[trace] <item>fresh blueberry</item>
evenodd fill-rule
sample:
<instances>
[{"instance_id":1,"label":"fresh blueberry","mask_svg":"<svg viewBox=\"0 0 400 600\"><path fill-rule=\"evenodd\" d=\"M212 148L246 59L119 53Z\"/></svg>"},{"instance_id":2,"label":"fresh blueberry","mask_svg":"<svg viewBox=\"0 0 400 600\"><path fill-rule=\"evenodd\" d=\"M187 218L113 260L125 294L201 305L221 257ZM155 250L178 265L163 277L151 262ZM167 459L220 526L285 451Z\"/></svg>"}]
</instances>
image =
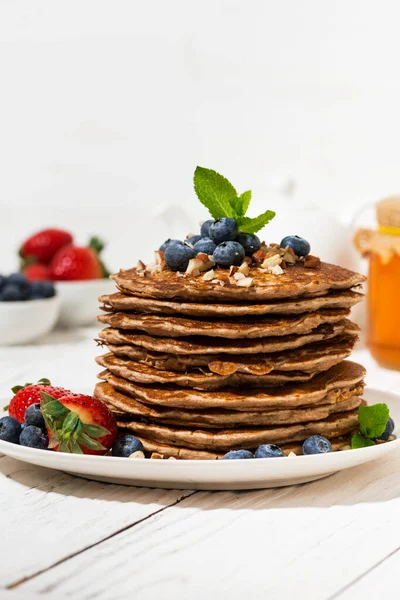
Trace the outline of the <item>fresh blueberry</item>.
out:
<instances>
[{"instance_id":1,"label":"fresh blueberry","mask_svg":"<svg viewBox=\"0 0 400 600\"><path fill-rule=\"evenodd\" d=\"M55 288L53 283L49 281L33 281L30 285L30 291L29 295L30 299L41 299L53 297L56 293Z\"/></svg>"},{"instance_id":2,"label":"fresh blueberry","mask_svg":"<svg viewBox=\"0 0 400 600\"><path fill-rule=\"evenodd\" d=\"M302 256L307 256L310 252L311 248L309 242L302 238L296 235L287 236L283 238L280 244L280 248L285 248L289 246L297 256L301 257Z\"/></svg>"},{"instance_id":3,"label":"fresh blueberry","mask_svg":"<svg viewBox=\"0 0 400 600\"><path fill-rule=\"evenodd\" d=\"M117 439L112 449L112 455L119 457L128 457L132 454L137 451L144 451L144 449L141 441L132 434L127 434Z\"/></svg>"},{"instance_id":4,"label":"fresh blueberry","mask_svg":"<svg viewBox=\"0 0 400 600\"><path fill-rule=\"evenodd\" d=\"M42 429L45 429L45 422L42 413L40 409L40 403L30 405L26 410L24 419L26 425L33 425Z\"/></svg>"},{"instance_id":5,"label":"fresh blueberry","mask_svg":"<svg viewBox=\"0 0 400 600\"><path fill-rule=\"evenodd\" d=\"M232 265L240 266L245 258L245 252L242 246L238 242L232 241L228 241L222 243L218 245L213 254L213 257L217 265L224 268L228 268Z\"/></svg>"},{"instance_id":6,"label":"fresh blueberry","mask_svg":"<svg viewBox=\"0 0 400 600\"><path fill-rule=\"evenodd\" d=\"M257 448L255 454L255 458L268 458L281 457L285 456L283 451L279 446L271 444L263 444Z\"/></svg>"},{"instance_id":7,"label":"fresh blueberry","mask_svg":"<svg viewBox=\"0 0 400 600\"><path fill-rule=\"evenodd\" d=\"M21 431L21 425L18 420L10 416L6 416L0 419L0 440L18 444Z\"/></svg>"},{"instance_id":8,"label":"fresh blueberry","mask_svg":"<svg viewBox=\"0 0 400 600\"><path fill-rule=\"evenodd\" d=\"M236 222L234 219L227 217L223 217L215 221L210 227L209 232L209 236L217 245L225 241L231 241L235 240L238 234L238 230Z\"/></svg>"},{"instance_id":9,"label":"fresh blueberry","mask_svg":"<svg viewBox=\"0 0 400 600\"><path fill-rule=\"evenodd\" d=\"M21 432L19 440L21 445L33 448L40 449L47 449L48 445L48 437L46 433L42 431L42 429L34 425L26 425L22 432Z\"/></svg>"},{"instance_id":10,"label":"fresh blueberry","mask_svg":"<svg viewBox=\"0 0 400 600\"><path fill-rule=\"evenodd\" d=\"M195 249L197 253L204 253L211 256L216 248L216 244L209 238L204 237L206 238L202 238L194 245L194 249Z\"/></svg>"},{"instance_id":11,"label":"fresh blueberry","mask_svg":"<svg viewBox=\"0 0 400 600\"><path fill-rule=\"evenodd\" d=\"M385 430L378 439L381 440L386 441L393 433L395 426L394 420L393 420L390 416L385 429Z\"/></svg>"},{"instance_id":12,"label":"fresh blueberry","mask_svg":"<svg viewBox=\"0 0 400 600\"><path fill-rule=\"evenodd\" d=\"M236 241L242 245L245 251L246 256L252 256L256 251L260 249L261 245L260 239L256 235L252 234L244 233L239 232L238 237L237 235Z\"/></svg>"},{"instance_id":13,"label":"fresh blueberry","mask_svg":"<svg viewBox=\"0 0 400 600\"><path fill-rule=\"evenodd\" d=\"M246 450L232 450L227 453L223 456L223 460L245 459L249 459L254 458L253 454L250 451Z\"/></svg>"},{"instance_id":14,"label":"fresh blueberry","mask_svg":"<svg viewBox=\"0 0 400 600\"><path fill-rule=\"evenodd\" d=\"M210 226L214 224L214 220L212 219L208 219L210 220L206 220L201 226L201 231L200 229L201 237L203 237L210 238Z\"/></svg>"},{"instance_id":15,"label":"fresh blueberry","mask_svg":"<svg viewBox=\"0 0 400 600\"><path fill-rule=\"evenodd\" d=\"M189 260L196 257L197 253L192 246L184 242L178 241L168 246L165 251L164 258L167 265L171 270L176 271L185 271L188 265Z\"/></svg>"},{"instance_id":16,"label":"fresh blueberry","mask_svg":"<svg viewBox=\"0 0 400 600\"><path fill-rule=\"evenodd\" d=\"M0 301L7 302L22 301L28 298L18 285L7 282L0 293Z\"/></svg>"},{"instance_id":17,"label":"fresh blueberry","mask_svg":"<svg viewBox=\"0 0 400 600\"><path fill-rule=\"evenodd\" d=\"M327 453L332 452L332 448L331 444L329 440L319 435L313 435L305 440L302 446L302 450L304 455L317 454Z\"/></svg>"},{"instance_id":18,"label":"fresh blueberry","mask_svg":"<svg viewBox=\"0 0 400 600\"><path fill-rule=\"evenodd\" d=\"M165 252L166 248L171 244L179 242L179 240L173 239L168 239L159 247L159 251L160 250L164 252Z\"/></svg>"},{"instance_id":19,"label":"fresh blueberry","mask_svg":"<svg viewBox=\"0 0 400 600\"><path fill-rule=\"evenodd\" d=\"M192 236L186 240L187 242L188 243L189 243L193 246L203 237L200 235L194 235Z\"/></svg>"},{"instance_id":20,"label":"fresh blueberry","mask_svg":"<svg viewBox=\"0 0 400 600\"><path fill-rule=\"evenodd\" d=\"M21 273L18 272L10 274L7 278L7 283L10 284L14 284L18 286L23 290L26 292L29 290L29 282L25 275Z\"/></svg>"}]
</instances>

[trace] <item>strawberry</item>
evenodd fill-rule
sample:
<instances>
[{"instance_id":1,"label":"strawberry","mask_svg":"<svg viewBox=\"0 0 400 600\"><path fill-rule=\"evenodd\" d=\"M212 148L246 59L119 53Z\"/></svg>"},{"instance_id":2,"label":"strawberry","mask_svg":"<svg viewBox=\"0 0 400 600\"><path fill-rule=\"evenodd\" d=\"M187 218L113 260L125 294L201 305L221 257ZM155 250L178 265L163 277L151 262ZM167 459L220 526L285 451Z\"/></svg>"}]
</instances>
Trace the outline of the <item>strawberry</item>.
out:
<instances>
[{"instance_id":1,"label":"strawberry","mask_svg":"<svg viewBox=\"0 0 400 600\"><path fill-rule=\"evenodd\" d=\"M85 280L98 279L109 275L100 259L99 255L103 247L102 241L97 238L92 238L88 247L79 247L71 245L61 249L55 256L50 265L50 275L52 280L64 280L68 281L75 280Z\"/></svg>"},{"instance_id":2,"label":"strawberry","mask_svg":"<svg viewBox=\"0 0 400 600\"><path fill-rule=\"evenodd\" d=\"M105 454L112 446L117 436L117 426L115 418L107 406L99 400L91 396L79 394L67 394L57 399L45 392L41 392L41 409L49 435L49 448L61 452L81 454L91 454L100 455Z\"/></svg>"},{"instance_id":3,"label":"strawberry","mask_svg":"<svg viewBox=\"0 0 400 600\"><path fill-rule=\"evenodd\" d=\"M48 379L42 379L36 384L27 383L23 386L16 386L12 388L14 395L9 404L8 409L8 414L16 419L21 423L24 423L25 412L28 406L41 402L40 392L44 391L52 395L53 397L58 398L66 395L69 391L59 387L53 387Z\"/></svg>"},{"instance_id":4,"label":"strawberry","mask_svg":"<svg viewBox=\"0 0 400 600\"><path fill-rule=\"evenodd\" d=\"M31 263L24 267L22 271L29 281L50 281L50 272L48 266L38 263Z\"/></svg>"},{"instance_id":5,"label":"strawberry","mask_svg":"<svg viewBox=\"0 0 400 600\"><path fill-rule=\"evenodd\" d=\"M60 229L52 228L48 228L40 231L34 234L25 241L21 247L19 253L22 259L34 258L37 261L48 265L52 259L59 250L65 246L71 244L73 241L72 235L68 232Z\"/></svg>"}]
</instances>

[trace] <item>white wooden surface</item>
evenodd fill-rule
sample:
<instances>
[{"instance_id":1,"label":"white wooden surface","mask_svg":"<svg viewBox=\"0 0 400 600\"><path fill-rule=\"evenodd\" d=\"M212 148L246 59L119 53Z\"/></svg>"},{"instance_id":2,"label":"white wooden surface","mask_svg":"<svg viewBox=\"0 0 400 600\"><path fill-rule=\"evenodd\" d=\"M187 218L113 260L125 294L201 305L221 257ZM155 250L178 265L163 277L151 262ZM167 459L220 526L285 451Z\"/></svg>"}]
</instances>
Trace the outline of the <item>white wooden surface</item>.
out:
<instances>
[{"instance_id":1,"label":"white wooden surface","mask_svg":"<svg viewBox=\"0 0 400 600\"><path fill-rule=\"evenodd\" d=\"M247 598L277 600L366 600L390 594L399 598L400 537L400 452L383 460L338 474L311 484L274 490L231 493L151 490L90 482L53 471L32 467L0 455L0 598L66 598L106 600L137 599ZM93 342L97 329L87 329L73 333L55 333L38 346L0 349L0 397L6 399L11 385L48 376L53 382L76 390L91 391L98 368L92 359L98 352ZM369 368L369 385L400 393L400 374L378 369L363 349L353 356Z\"/></svg>"}]
</instances>

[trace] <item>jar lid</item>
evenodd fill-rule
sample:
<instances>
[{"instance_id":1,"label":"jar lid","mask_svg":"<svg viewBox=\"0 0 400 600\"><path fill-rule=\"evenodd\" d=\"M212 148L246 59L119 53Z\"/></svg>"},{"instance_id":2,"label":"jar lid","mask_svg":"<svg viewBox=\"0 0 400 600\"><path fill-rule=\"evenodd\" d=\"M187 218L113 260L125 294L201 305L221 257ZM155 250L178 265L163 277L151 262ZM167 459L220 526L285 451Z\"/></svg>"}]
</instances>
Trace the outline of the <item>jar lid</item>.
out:
<instances>
[{"instance_id":1,"label":"jar lid","mask_svg":"<svg viewBox=\"0 0 400 600\"><path fill-rule=\"evenodd\" d=\"M376 211L377 218L379 225L379 229L382 233L386 233L394 235L400 235L400 196L394 196L382 200L377 204Z\"/></svg>"}]
</instances>

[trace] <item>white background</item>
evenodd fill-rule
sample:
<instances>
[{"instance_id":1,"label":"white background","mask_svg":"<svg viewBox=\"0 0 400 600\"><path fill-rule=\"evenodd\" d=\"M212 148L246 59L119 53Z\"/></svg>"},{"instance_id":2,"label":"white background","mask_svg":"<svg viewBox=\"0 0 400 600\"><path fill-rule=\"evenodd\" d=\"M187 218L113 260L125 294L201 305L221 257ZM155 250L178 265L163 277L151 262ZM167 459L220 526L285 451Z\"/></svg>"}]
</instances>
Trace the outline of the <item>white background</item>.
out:
<instances>
[{"instance_id":1,"label":"white background","mask_svg":"<svg viewBox=\"0 0 400 600\"><path fill-rule=\"evenodd\" d=\"M327 211L348 221L356 207L400 190L399 151L400 128L399 37L400 4L394 0L274 0L204 0L200 1L178 0L0 0L0 200L2 207L2 245L3 267L12 264L14 248L31 228L52 224L71 226L83 242L88 234L99 230L111 240L109 255L114 267L130 265L169 234L184 236L192 219L194 230L201 213L192 191L192 173L197 164L214 168L229 177L240 191L251 188L255 197L253 213L271 206L296 215L303 206L324 208L324 222L329 223ZM277 194L294 180L294 197ZM164 208L172 204L179 208L169 212ZM182 218L183 209L191 219Z\"/></svg>"}]
</instances>

